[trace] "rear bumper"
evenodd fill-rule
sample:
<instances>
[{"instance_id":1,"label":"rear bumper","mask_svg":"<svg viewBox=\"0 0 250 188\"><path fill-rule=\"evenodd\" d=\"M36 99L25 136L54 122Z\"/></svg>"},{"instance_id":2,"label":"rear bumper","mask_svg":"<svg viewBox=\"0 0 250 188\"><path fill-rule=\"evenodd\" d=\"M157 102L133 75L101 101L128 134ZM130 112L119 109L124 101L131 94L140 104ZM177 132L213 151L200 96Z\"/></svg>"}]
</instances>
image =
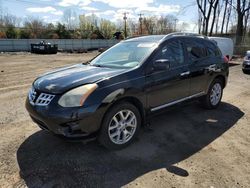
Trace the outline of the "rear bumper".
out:
<instances>
[{"instance_id":1,"label":"rear bumper","mask_svg":"<svg viewBox=\"0 0 250 188\"><path fill-rule=\"evenodd\" d=\"M59 135L69 139L84 139L93 138L96 134L100 128L102 119L106 109L105 107L92 106L84 108L65 108L57 106L52 105L44 106L36 106L31 104L27 98L26 100L26 108L31 118L40 128L51 132L57 135Z\"/></svg>"}]
</instances>

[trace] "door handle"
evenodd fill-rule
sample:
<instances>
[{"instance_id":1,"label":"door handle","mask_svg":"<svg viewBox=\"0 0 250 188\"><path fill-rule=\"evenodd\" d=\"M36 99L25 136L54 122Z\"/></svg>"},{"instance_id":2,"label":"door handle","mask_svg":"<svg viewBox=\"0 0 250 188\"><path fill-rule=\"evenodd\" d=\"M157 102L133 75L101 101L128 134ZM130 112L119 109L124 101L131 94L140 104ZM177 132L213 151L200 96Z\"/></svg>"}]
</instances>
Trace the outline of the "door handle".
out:
<instances>
[{"instance_id":1,"label":"door handle","mask_svg":"<svg viewBox=\"0 0 250 188\"><path fill-rule=\"evenodd\" d=\"M216 69L216 65L214 64L210 65L207 67L208 72L209 71L215 71Z\"/></svg>"},{"instance_id":2,"label":"door handle","mask_svg":"<svg viewBox=\"0 0 250 188\"><path fill-rule=\"evenodd\" d=\"M188 71L181 73L180 76L186 76L190 74L190 71Z\"/></svg>"}]
</instances>

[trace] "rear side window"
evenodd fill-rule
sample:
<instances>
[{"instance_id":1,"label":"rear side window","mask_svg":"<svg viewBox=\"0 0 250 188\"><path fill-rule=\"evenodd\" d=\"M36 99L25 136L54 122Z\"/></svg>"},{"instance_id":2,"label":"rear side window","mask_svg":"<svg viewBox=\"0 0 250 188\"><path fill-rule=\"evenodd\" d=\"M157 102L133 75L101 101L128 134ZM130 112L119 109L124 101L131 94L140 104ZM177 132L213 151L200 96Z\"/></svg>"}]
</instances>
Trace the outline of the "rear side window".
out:
<instances>
[{"instance_id":1,"label":"rear side window","mask_svg":"<svg viewBox=\"0 0 250 188\"><path fill-rule=\"evenodd\" d=\"M189 58L193 61L199 60L201 58L207 57L208 55L206 46L201 41L195 40L185 40L185 44L186 48Z\"/></svg>"},{"instance_id":2,"label":"rear side window","mask_svg":"<svg viewBox=\"0 0 250 188\"><path fill-rule=\"evenodd\" d=\"M207 50L207 56L213 57L217 56L221 56L221 53L218 47L216 46L218 45L216 45L211 42L206 41L205 43Z\"/></svg>"}]
</instances>

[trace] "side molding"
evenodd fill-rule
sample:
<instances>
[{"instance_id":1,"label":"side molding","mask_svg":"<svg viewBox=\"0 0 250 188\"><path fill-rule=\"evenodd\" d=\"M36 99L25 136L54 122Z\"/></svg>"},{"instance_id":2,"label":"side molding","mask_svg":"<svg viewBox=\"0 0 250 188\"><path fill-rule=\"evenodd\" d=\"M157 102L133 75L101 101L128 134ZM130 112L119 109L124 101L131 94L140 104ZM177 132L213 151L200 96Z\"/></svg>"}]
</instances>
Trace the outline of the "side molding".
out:
<instances>
[{"instance_id":1,"label":"side molding","mask_svg":"<svg viewBox=\"0 0 250 188\"><path fill-rule=\"evenodd\" d=\"M153 112L159 110L163 108L168 107L173 105L187 100L190 99L197 97L199 97L206 94L204 93L206 92L202 92L195 94L181 99L168 103L155 107L150 110Z\"/></svg>"}]
</instances>

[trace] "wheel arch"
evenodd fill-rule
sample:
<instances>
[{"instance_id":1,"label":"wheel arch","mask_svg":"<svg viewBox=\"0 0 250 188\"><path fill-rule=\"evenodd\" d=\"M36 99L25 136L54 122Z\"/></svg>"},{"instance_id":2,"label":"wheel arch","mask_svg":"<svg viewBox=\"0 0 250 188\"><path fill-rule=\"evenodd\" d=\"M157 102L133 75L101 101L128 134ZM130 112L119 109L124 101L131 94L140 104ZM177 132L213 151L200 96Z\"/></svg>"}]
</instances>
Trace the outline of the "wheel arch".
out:
<instances>
[{"instance_id":1,"label":"wheel arch","mask_svg":"<svg viewBox=\"0 0 250 188\"><path fill-rule=\"evenodd\" d=\"M211 85L214 81L214 80L218 79L222 81L223 86L223 90L225 88L227 81L226 77L225 76L220 74L221 75L217 75L210 79L208 83L208 84L205 89L205 93L208 93L209 89Z\"/></svg>"},{"instance_id":2,"label":"wheel arch","mask_svg":"<svg viewBox=\"0 0 250 188\"><path fill-rule=\"evenodd\" d=\"M225 76L221 75L219 75L215 77L214 80L217 79L221 80L223 85L223 88L225 88L226 84L226 80Z\"/></svg>"},{"instance_id":3,"label":"wheel arch","mask_svg":"<svg viewBox=\"0 0 250 188\"><path fill-rule=\"evenodd\" d=\"M143 104L138 98L131 96L126 96L121 98L120 98L116 100L109 105L102 118L101 125L102 127L103 121L106 115L112 107L120 103L127 102L133 104L138 110L141 116L141 121L143 126L146 120L145 113L145 112Z\"/></svg>"}]
</instances>

